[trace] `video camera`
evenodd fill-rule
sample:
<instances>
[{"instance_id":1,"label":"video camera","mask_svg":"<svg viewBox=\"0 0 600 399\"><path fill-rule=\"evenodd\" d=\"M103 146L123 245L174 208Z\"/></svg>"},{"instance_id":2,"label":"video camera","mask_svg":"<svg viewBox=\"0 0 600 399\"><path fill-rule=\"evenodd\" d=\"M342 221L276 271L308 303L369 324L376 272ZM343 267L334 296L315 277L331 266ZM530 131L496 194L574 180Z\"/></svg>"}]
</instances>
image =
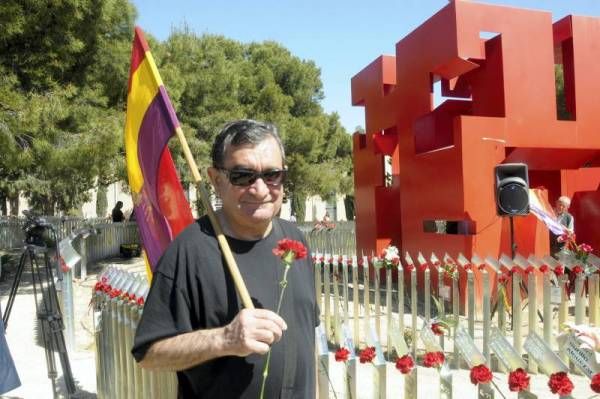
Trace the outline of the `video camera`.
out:
<instances>
[{"instance_id":1,"label":"video camera","mask_svg":"<svg viewBox=\"0 0 600 399\"><path fill-rule=\"evenodd\" d=\"M56 245L55 241L47 231L53 229L53 225L44 218L28 210L24 210L23 213L25 216L25 222L22 228L26 235L25 242L26 244L30 244L38 246L51 247Z\"/></svg>"}]
</instances>

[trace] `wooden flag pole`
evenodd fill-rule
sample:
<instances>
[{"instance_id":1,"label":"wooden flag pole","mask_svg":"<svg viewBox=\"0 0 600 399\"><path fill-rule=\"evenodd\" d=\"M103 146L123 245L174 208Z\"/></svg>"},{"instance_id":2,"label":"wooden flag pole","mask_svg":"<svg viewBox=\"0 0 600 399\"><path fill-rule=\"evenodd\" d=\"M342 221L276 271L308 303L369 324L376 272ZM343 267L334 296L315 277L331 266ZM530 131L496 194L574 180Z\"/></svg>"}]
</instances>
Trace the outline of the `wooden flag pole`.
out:
<instances>
[{"instance_id":1,"label":"wooden flag pole","mask_svg":"<svg viewBox=\"0 0 600 399\"><path fill-rule=\"evenodd\" d=\"M222 251L227 265L243 304L246 309L255 309L247 289L223 232L222 228L211 205L208 193L202 184L202 179L197 165L193 157L181 127L177 127L175 131L180 142L187 162L192 174L196 186L199 190L201 199L204 205L207 210L207 214L216 234L219 245Z\"/></svg>"}]
</instances>

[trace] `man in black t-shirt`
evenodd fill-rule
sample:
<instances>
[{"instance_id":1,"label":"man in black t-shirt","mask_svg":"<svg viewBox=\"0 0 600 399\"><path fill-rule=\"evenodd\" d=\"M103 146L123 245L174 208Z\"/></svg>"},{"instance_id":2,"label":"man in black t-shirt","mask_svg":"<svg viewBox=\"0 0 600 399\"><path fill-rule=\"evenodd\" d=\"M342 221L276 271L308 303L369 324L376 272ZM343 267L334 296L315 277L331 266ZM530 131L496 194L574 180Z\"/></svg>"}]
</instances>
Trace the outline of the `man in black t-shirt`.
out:
<instances>
[{"instance_id":1,"label":"man in black t-shirt","mask_svg":"<svg viewBox=\"0 0 600 399\"><path fill-rule=\"evenodd\" d=\"M243 309L219 248L214 231L207 218L203 217L182 232L167 249L155 271L151 287L137 331L132 352L142 367L178 371L179 398L258 398L266 354L271 347L271 356L265 398L315 398L314 328L318 323L318 310L315 299L314 273L309 260L297 260L289 271L288 282L279 316L275 313L283 272L282 261L271 252L279 239L286 238L304 241L302 234L294 225L276 217L281 207L286 172L283 146L273 125L242 119L226 125L216 138L212 150L212 167L207 171L216 192L222 199L222 208L217 214L256 309Z\"/></svg>"}]
</instances>

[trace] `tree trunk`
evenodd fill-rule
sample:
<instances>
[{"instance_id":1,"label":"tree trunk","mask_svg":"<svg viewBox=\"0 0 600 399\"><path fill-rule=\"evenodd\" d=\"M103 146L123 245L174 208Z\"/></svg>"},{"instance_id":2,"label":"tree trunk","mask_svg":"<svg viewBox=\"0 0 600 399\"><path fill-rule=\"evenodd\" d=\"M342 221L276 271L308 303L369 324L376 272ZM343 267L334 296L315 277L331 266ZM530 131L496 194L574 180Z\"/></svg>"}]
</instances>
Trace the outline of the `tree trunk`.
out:
<instances>
[{"instance_id":1,"label":"tree trunk","mask_svg":"<svg viewBox=\"0 0 600 399\"><path fill-rule=\"evenodd\" d=\"M107 215L108 202L107 199L107 186L103 184L99 184L96 195L96 216L100 218L106 217Z\"/></svg>"},{"instance_id":2,"label":"tree trunk","mask_svg":"<svg viewBox=\"0 0 600 399\"><path fill-rule=\"evenodd\" d=\"M291 213L295 216L298 223L305 222L305 214L306 196L304 193L294 192L291 199Z\"/></svg>"},{"instance_id":3,"label":"tree trunk","mask_svg":"<svg viewBox=\"0 0 600 399\"><path fill-rule=\"evenodd\" d=\"M18 216L19 214L19 197L18 192L16 195L9 197L10 212L10 216Z\"/></svg>"}]
</instances>

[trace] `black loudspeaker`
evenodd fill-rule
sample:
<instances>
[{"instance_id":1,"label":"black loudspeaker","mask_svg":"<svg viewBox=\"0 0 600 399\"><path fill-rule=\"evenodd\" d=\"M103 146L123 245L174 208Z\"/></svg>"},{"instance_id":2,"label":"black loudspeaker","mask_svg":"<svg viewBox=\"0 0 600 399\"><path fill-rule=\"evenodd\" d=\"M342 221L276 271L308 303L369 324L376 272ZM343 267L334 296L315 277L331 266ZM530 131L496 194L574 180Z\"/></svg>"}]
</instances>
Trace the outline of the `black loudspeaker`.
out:
<instances>
[{"instance_id":1,"label":"black loudspeaker","mask_svg":"<svg viewBox=\"0 0 600 399\"><path fill-rule=\"evenodd\" d=\"M528 168L526 164L518 163L512 164L500 164L495 167L495 196L497 208L497 214L502 216L529 215L529 189Z\"/></svg>"}]
</instances>

